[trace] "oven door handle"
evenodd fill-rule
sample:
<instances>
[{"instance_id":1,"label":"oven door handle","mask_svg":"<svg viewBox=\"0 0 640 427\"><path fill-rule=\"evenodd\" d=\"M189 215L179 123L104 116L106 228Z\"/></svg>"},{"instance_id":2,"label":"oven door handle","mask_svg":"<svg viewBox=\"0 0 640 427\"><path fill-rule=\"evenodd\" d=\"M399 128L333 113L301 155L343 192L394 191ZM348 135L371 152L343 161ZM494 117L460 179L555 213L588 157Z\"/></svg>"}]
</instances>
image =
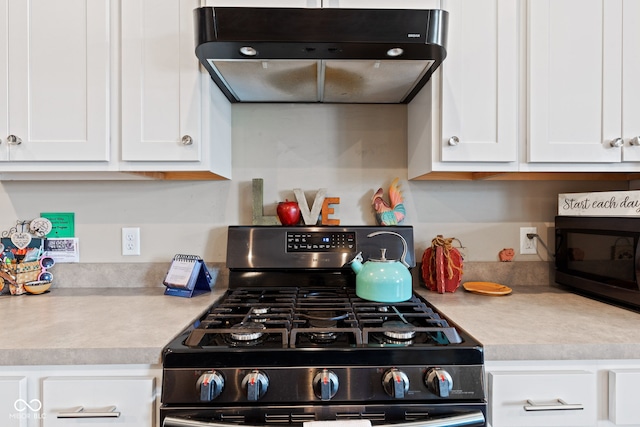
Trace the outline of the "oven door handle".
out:
<instances>
[{"instance_id":1,"label":"oven door handle","mask_svg":"<svg viewBox=\"0 0 640 427\"><path fill-rule=\"evenodd\" d=\"M376 427L477 427L485 425L485 419L484 414L480 411L475 411L467 413L449 416L432 420L415 421L396 424L389 424ZM229 427L234 425L231 423L222 423L197 421L173 417L166 417L163 423L163 427Z\"/></svg>"}]
</instances>

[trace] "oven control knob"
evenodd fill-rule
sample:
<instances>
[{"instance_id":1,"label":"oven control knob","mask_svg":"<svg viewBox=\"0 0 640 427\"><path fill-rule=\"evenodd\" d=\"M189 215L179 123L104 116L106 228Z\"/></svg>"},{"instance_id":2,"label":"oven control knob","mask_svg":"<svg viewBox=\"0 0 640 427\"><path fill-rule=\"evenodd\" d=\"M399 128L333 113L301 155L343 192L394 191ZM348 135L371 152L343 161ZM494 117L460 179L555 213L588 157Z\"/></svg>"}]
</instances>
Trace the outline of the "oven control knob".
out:
<instances>
[{"instance_id":1,"label":"oven control knob","mask_svg":"<svg viewBox=\"0 0 640 427\"><path fill-rule=\"evenodd\" d=\"M440 397L449 397L449 394L452 389L453 385L453 381L451 376L446 370L439 368L431 368L427 373L425 379L425 383L428 389L433 393Z\"/></svg>"},{"instance_id":2,"label":"oven control knob","mask_svg":"<svg viewBox=\"0 0 640 427\"><path fill-rule=\"evenodd\" d=\"M197 381L197 387L200 397L200 401L209 402L215 399L221 394L224 387L224 379L221 374L215 371L207 371L200 376Z\"/></svg>"},{"instance_id":3,"label":"oven control knob","mask_svg":"<svg viewBox=\"0 0 640 427\"><path fill-rule=\"evenodd\" d=\"M269 385L269 380L265 373L258 370L254 370L247 374L244 378L242 382L242 387L245 388L246 392L247 399L250 401L256 401L263 397L267 390Z\"/></svg>"},{"instance_id":4,"label":"oven control knob","mask_svg":"<svg viewBox=\"0 0 640 427\"><path fill-rule=\"evenodd\" d=\"M322 400L329 400L334 397L338 390L339 386L339 381L337 375L333 371L326 369L321 370L323 371L318 372L315 376L313 380L313 388L316 396Z\"/></svg>"},{"instance_id":5,"label":"oven control knob","mask_svg":"<svg viewBox=\"0 0 640 427\"><path fill-rule=\"evenodd\" d=\"M385 392L390 396L399 399L404 398L409 389L409 380L406 374L400 370L394 368L385 372L384 376L382 381Z\"/></svg>"}]
</instances>

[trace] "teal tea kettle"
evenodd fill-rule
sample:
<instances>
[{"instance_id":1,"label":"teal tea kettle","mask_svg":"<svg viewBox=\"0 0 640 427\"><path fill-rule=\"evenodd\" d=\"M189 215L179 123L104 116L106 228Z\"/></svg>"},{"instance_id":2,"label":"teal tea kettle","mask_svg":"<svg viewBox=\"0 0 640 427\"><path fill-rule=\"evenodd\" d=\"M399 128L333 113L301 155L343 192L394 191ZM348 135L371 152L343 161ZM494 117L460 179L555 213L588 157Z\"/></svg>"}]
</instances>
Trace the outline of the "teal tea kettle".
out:
<instances>
[{"instance_id":1,"label":"teal tea kettle","mask_svg":"<svg viewBox=\"0 0 640 427\"><path fill-rule=\"evenodd\" d=\"M370 259L363 264L362 252L358 253L351 262L351 268L356 274L356 295L363 299L376 302L401 302L410 299L412 295L412 279L409 267L405 260L408 248L406 240L399 233L388 231L379 231L368 234L368 238L383 234L391 234L401 238L403 245L403 252L400 260L386 259L386 248L381 248L381 257L377 259Z\"/></svg>"}]
</instances>

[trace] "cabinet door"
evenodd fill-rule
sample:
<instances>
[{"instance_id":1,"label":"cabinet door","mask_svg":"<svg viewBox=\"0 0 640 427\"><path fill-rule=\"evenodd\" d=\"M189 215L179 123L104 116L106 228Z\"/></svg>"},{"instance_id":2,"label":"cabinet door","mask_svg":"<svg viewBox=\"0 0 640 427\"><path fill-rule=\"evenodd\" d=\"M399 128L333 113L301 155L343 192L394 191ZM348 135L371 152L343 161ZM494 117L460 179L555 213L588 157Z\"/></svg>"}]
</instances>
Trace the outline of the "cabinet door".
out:
<instances>
[{"instance_id":1,"label":"cabinet door","mask_svg":"<svg viewBox=\"0 0 640 427\"><path fill-rule=\"evenodd\" d=\"M489 372L488 377L489 421L493 427L546 427L595 426L597 417L596 376L594 372L567 370L539 371L515 371Z\"/></svg>"},{"instance_id":2,"label":"cabinet door","mask_svg":"<svg viewBox=\"0 0 640 427\"><path fill-rule=\"evenodd\" d=\"M640 387L640 370L636 369L614 369L609 372L609 420L618 426L635 426L640 425L640 408L637 402L637 392Z\"/></svg>"},{"instance_id":3,"label":"cabinet door","mask_svg":"<svg viewBox=\"0 0 640 427\"><path fill-rule=\"evenodd\" d=\"M122 161L200 161L202 152L201 105L202 100L201 77L197 58L194 52L194 39L193 10L201 5L199 0L126 0L122 5Z\"/></svg>"},{"instance_id":4,"label":"cabinet door","mask_svg":"<svg viewBox=\"0 0 640 427\"><path fill-rule=\"evenodd\" d=\"M637 31L637 20L640 15L640 0L623 0L623 18L622 29L623 33L622 58L623 62L622 71L622 112L623 116L622 123L623 127L622 134L625 141L623 148L623 161L640 162L640 103L637 96L640 92L640 38Z\"/></svg>"},{"instance_id":5,"label":"cabinet door","mask_svg":"<svg viewBox=\"0 0 640 427\"><path fill-rule=\"evenodd\" d=\"M442 65L442 94L441 161L446 162L517 162L518 122L518 3L512 0L449 0L446 7L449 12L448 54Z\"/></svg>"},{"instance_id":6,"label":"cabinet door","mask_svg":"<svg viewBox=\"0 0 640 427\"><path fill-rule=\"evenodd\" d=\"M26 377L0 377L0 412L2 419L1 425L9 427L27 427L27 419L34 418L40 409L40 401L36 399L29 401L27 397L27 381Z\"/></svg>"},{"instance_id":7,"label":"cabinet door","mask_svg":"<svg viewBox=\"0 0 640 427\"><path fill-rule=\"evenodd\" d=\"M94 427L111 426L115 425L125 427L153 427L155 412L155 380L151 377L49 377L42 380L42 427L70 426L80 427L89 426Z\"/></svg>"},{"instance_id":8,"label":"cabinet door","mask_svg":"<svg viewBox=\"0 0 640 427\"><path fill-rule=\"evenodd\" d=\"M438 9L442 7L442 0L400 0L396 1L380 0L323 0L323 6L329 8L353 8L392 9Z\"/></svg>"},{"instance_id":9,"label":"cabinet door","mask_svg":"<svg viewBox=\"0 0 640 427\"><path fill-rule=\"evenodd\" d=\"M528 12L528 162L621 162L621 149L610 146L613 140L621 137L622 15L622 0L530 0Z\"/></svg>"},{"instance_id":10,"label":"cabinet door","mask_svg":"<svg viewBox=\"0 0 640 427\"><path fill-rule=\"evenodd\" d=\"M0 15L8 11L7 26L3 25L3 32L8 39L7 65L8 79L8 111L7 132L21 140L20 144L11 146L9 156L10 161L109 161L110 119L109 115L110 49L110 0L28 0L7 0Z\"/></svg>"},{"instance_id":11,"label":"cabinet door","mask_svg":"<svg viewBox=\"0 0 640 427\"><path fill-rule=\"evenodd\" d=\"M7 119L8 115L8 63L0 63L0 162L8 159L8 146L6 142L6 136L9 134L8 129L8 123ZM0 28L7 28L8 24L8 16L7 9L8 0L0 0ZM8 35L6 31L0 31L0 58L7 58L8 50Z\"/></svg>"}]
</instances>

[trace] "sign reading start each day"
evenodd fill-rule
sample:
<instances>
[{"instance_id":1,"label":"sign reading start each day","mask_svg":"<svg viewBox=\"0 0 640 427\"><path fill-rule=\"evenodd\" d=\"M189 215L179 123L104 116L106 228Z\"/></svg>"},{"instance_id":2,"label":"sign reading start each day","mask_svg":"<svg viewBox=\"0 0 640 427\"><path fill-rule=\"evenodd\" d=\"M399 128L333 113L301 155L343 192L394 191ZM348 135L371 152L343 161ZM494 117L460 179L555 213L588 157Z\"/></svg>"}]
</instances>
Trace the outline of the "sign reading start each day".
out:
<instances>
[{"instance_id":1,"label":"sign reading start each day","mask_svg":"<svg viewBox=\"0 0 640 427\"><path fill-rule=\"evenodd\" d=\"M567 216L640 216L640 191L614 191L610 192L604 192L559 194L558 207L558 215Z\"/></svg>"}]
</instances>

